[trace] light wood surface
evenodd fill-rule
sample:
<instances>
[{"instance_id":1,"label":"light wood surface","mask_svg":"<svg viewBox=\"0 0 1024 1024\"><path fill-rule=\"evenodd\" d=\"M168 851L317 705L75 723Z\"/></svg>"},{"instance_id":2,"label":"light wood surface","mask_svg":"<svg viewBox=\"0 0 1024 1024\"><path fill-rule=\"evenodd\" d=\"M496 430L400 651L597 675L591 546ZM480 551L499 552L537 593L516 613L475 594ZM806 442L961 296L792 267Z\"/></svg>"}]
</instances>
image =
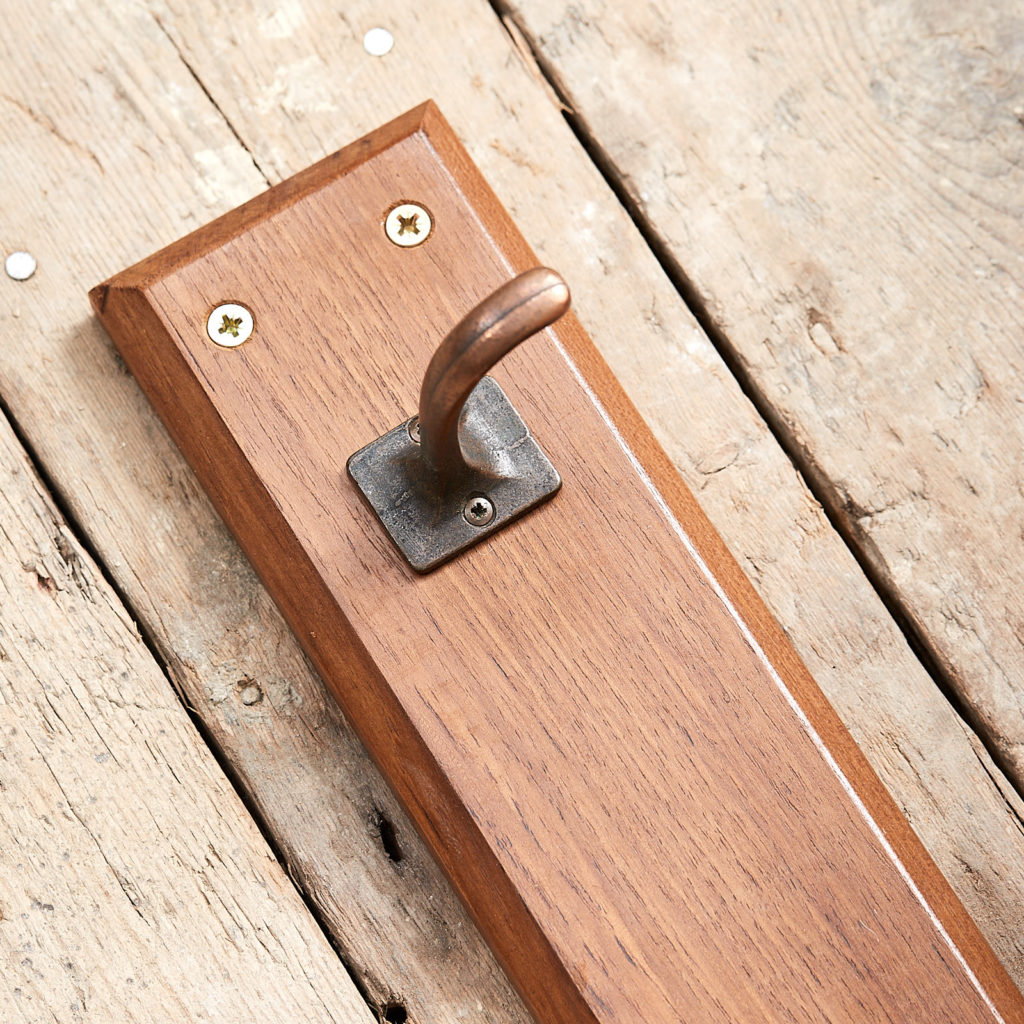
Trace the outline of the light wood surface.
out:
<instances>
[{"instance_id":1,"label":"light wood surface","mask_svg":"<svg viewBox=\"0 0 1024 1024\"><path fill-rule=\"evenodd\" d=\"M93 290L92 302L108 330L334 693L541 1022L720 1020L1024 1020L1024 1002L938 872L571 315L503 360L494 373L567 482L558 498L424 578L407 566L341 469L344 458L415 410L422 372L439 340L466 311L536 260L433 105L426 104ZM431 210L432 235L416 249L397 248L382 230L387 211L402 197ZM208 337L209 313L229 297L254 311L256 332L240 347L223 348Z\"/></svg>"},{"instance_id":2,"label":"light wood surface","mask_svg":"<svg viewBox=\"0 0 1024 1024\"><path fill-rule=\"evenodd\" d=\"M805 0L785 8L763 4L573 4L515 0L516 20L535 44L650 230L689 281L780 434L974 721L1018 789L1024 788L1024 418L1020 401L1024 382L1024 134L1021 130L1024 12L1017 2L866 5Z\"/></svg>"},{"instance_id":3,"label":"light wood surface","mask_svg":"<svg viewBox=\"0 0 1024 1024\"><path fill-rule=\"evenodd\" d=\"M176 698L109 583L63 522L6 423L0 420L0 843L0 1018L6 1022L63 1021L307 1021L367 1024L373 1019L360 994Z\"/></svg>"},{"instance_id":4,"label":"light wood surface","mask_svg":"<svg viewBox=\"0 0 1024 1024\"><path fill-rule=\"evenodd\" d=\"M486 4L326 4L181 5L120 3L54 8L8 4L0 63L2 142L0 245L31 250L41 261L35 278L19 285L0 274L0 394L67 507L235 776L376 1005L404 1001L411 1019L523 1020L523 1013L318 682L91 316L84 293L91 285L432 94L543 259L569 274L578 314L955 888L1017 979L1024 979L1024 845L1021 802L921 669L863 576L722 364L565 125L549 93ZM378 23L395 31L396 50L379 60L362 51L362 32ZM404 859L396 864L383 855L378 808L394 823Z\"/></svg>"}]
</instances>

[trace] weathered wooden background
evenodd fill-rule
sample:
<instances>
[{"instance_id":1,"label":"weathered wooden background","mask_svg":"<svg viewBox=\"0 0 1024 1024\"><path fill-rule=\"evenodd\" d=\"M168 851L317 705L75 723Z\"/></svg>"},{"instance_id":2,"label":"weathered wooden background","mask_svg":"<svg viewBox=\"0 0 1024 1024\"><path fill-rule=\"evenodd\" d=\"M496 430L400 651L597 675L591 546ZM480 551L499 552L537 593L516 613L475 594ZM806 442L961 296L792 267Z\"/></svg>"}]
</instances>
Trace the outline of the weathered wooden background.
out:
<instances>
[{"instance_id":1,"label":"weathered wooden background","mask_svg":"<svg viewBox=\"0 0 1024 1024\"><path fill-rule=\"evenodd\" d=\"M435 98L541 257L569 278L578 314L1018 984L1024 982L1024 389L1024 167L1024 14L1015 3L800 1L790 5L489 3L325 2L8 2L0 45L0 249L32 251L40 268L27 282L0 276L0 851L0 1018L7 1020L526 1021L525 1013L88 310L88 287L429 96ZM379 24L394 32L395 48L382 58L364 52L363 33Z\"/></svg>"}]
</instances>

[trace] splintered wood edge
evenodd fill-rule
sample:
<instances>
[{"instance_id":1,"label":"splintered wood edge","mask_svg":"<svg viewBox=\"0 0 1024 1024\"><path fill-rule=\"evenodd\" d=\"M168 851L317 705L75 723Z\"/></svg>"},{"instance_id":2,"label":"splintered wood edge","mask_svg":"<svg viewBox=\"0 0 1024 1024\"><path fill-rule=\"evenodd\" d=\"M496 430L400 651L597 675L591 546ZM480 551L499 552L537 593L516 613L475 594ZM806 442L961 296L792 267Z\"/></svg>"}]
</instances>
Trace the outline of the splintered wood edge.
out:
<instances>
[{"instance_id":1,"label":"splintered wood edge","mask_svg":"<svg viewBox=\"0 0 1024 1024\"><path fill-rule=\"evenodd\" d=\"M165 343L169 325L145 293L155 282L341 176L409 135L422 132L518 273L538 262L433 101L428 101L90 290L92 305L224 519L240 542L336 699L405 806L469 910L535 1013L561 1020L595 1019L580 993L493 854L484 837L353 630L334 608L330 593L292 532L269 527L279 512L174 344ZM1024 999L895 803L588 336L570 312L553 329L577 377L685 545L690 548L715 589L853 801L982 994L1006 1020L1024 1021ZM342 687L333 681L359 677L361 686ZM303 602L288 597L289 589L304 591ZM402 735L402 746L381 739ZM179 415L183 405L192 411L191 419Z\"/></svg>"}]
</instances>

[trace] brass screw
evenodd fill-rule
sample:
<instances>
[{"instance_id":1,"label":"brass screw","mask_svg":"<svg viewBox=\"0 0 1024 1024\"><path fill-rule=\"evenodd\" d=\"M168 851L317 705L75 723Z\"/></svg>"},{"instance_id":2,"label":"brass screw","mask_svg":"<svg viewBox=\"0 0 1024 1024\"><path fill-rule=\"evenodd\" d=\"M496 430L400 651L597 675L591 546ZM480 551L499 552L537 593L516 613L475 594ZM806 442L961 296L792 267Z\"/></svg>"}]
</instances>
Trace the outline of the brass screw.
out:
<instances>
[{"instance_id":1,"label":"brass screw","mask_svg":"<svg viewBox=\"0 0 1024 1024\"><path fill-rule=\"evenodd\" d=\"M413 202L401 202L390 208L386 214L384 222L385 232L390 241L403 248L411 248L422 244L431 234L433 227L432 217L425 207Z\"/></svg>"},{"instance_id":2,"label":"brass screw","mask_svg":"<svg viewBox=\"0 0 1024 1024\"><path fill-rule=\"evenodd\" d=\"M208 337L219 346L229 348L239 347L252 335L255 326L253 314L247 307L239 303L221 303L211 311L206 326Z\"/></svg>"},{"instance_id":3,"label":"brass screw","mask_svg":"<svg viewBox=\"0 0 1024 1024\"><path fill-rule=\"evenodd\" d=\"M413 417L408 423L407 427L409 436L412 441L417 444L421 444L420 423L418 417Z\"/></svg>"}]
</instances>

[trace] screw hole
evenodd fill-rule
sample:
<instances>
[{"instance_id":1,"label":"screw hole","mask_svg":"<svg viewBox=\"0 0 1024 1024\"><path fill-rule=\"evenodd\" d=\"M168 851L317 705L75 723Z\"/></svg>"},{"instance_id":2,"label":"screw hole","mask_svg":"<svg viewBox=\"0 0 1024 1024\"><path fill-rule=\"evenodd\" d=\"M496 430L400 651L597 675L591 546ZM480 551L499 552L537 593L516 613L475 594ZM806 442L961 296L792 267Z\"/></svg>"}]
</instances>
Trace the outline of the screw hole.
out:
<instances>
[{"instance_id":1,"label":"screw hole","mask_svg":"<svg viewBox=\"0 0 1024 1024\"><path fill-rule=\"evenodd\" d=\"M381 809L377 808L375 815L375 828L379 836L381 844L388 859L395 863L401 862L405 856L397 838L397 833L394 825ZM400 1019L405 1020L404 1016Z\"/></svg>"},{"instance_id":2,"label":"screw hole","mask_svg":"<svg viewBox=\"0 0 1024 1024\"><path fill-rule=\"evenodd\" d=\"M408 1014L404 1004L397 1002L390 1002L384 1007L383 1016L383 1020L392 1024L406 1024L408 1018Z\"/></svg>"},{"instance_id":3,"label":"screw hole","mask_svg":"<svg viewBox=\"0 0 1024 1024\"><path fill-rule=\"evenodd\" d=\"M262 690L259 684L248 678L242 678L236 685L242 704L248 707L262 702L264 695Z\"/></svg>"}]
</instances>

